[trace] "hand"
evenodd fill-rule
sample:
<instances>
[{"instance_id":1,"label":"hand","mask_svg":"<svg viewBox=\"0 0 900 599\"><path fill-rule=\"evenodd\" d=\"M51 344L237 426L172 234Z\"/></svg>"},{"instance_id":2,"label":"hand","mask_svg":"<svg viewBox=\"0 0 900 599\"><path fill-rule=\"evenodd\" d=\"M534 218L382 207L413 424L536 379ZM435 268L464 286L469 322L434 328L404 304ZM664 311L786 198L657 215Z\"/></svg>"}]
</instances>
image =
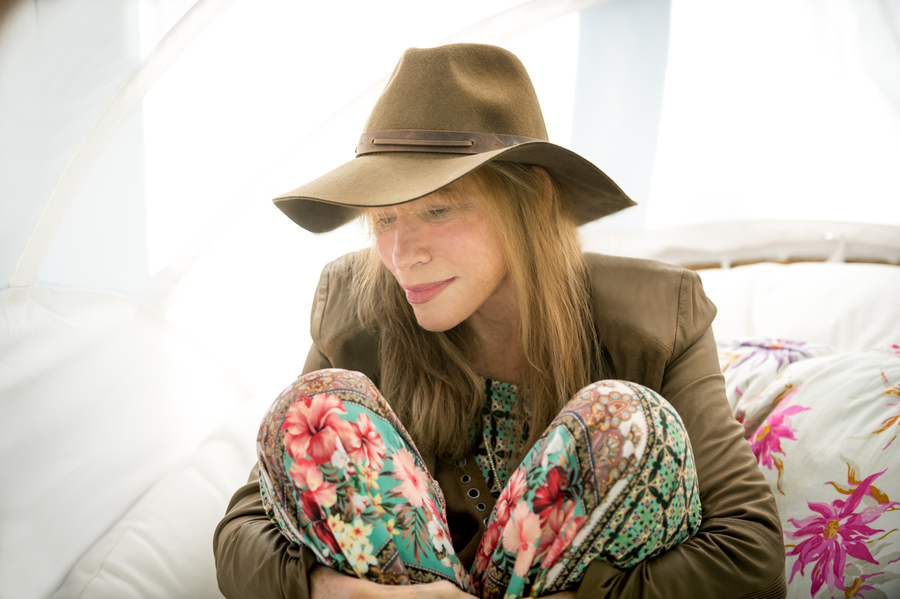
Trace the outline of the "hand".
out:
<instances>
[{"instance_id":1,"label":"hand","mask_svg":"<svg viewBox=\"0 0 900 599\"><path fill-rule=\"evenodd\" d=\"M447 581L413 585L384 585L340 573L326 566L315 565L309 574L311 599L358 599L379 598L438 599L472 599L472 596L466 593L453 584Z\"/></svg>"},{"instance_id":2,"label":"hand","mask_svg":"<svg viewBox=\"0 0 900 599\"><path fill-rule=\"evenodd\" d=\"M567 590L563 591L549 595L544 596L540 599L576 599L577 592L573 590Z\"/></svg>"}]
</instances>

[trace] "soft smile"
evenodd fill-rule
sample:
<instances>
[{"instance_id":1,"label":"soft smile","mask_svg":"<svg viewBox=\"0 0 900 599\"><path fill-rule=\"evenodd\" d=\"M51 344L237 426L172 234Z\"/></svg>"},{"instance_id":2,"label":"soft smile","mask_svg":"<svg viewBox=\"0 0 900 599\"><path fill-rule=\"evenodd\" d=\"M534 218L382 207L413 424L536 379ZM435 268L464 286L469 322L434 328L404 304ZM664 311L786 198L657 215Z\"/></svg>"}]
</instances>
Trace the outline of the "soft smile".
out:
<instances>
[{"instance_id":1,"label":"soft smile","mask_svg":"<svg viewBox=\"0 0 900 599\"><path fill-rule=\"evenodd\" d=\"M412 286L404 286L406 297L410 304L422 304L431 300L452 283L456 277L447 280Z\"/></svg>"}]
</instances>

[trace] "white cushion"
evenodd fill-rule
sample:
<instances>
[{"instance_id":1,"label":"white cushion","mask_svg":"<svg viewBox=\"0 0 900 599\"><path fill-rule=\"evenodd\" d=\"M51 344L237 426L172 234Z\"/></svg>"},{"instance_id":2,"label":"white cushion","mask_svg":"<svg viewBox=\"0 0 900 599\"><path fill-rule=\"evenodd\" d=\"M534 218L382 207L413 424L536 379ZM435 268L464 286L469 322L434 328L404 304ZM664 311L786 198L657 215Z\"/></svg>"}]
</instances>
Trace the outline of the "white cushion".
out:
<instances>
[{"instance_id":1,"label":"white cushion","mask_svg":"<svg viewBox=\"0 0 900 599\"><path fill-rule=\"evenodd\" d=\"M174 463L194 448L230 411L250 398L249 392L232 375L158 313L130 297L113 293L37 286L29 291L11 289L0 293L0 457L4 483L0 488L0 597L29 599L48 596L58 588L74 564Z\"/></svg>"},{"instance_id":2,"label":"white cushion","mask_svg":"<svg viewBox=\"0 0 900 599\"><path fill-rule=\"evenodd\" d=\"M824 263L798 263L792 264L761 263L727 269L699 270L705 291L719 309L713 325L716 338L747 337L769 337L825 344L843 350L861 350L900 342L900 267L880 264Z\"/></svg>"},{"instance_id":3,"label":"white cushion","mask_svg":"<svg viewBox=\"0 0 900 599\"><path fill-rule=\"evenodd\" d=\"M223 516L233 492L244 483L255 461L256 431L269 401L253 402L237 411L186 458L171 468L126 515L83 556L53 599L159 598L164 599L222 599L216 583L212 543L214 529Z\"/></svg>"}]
</instances>

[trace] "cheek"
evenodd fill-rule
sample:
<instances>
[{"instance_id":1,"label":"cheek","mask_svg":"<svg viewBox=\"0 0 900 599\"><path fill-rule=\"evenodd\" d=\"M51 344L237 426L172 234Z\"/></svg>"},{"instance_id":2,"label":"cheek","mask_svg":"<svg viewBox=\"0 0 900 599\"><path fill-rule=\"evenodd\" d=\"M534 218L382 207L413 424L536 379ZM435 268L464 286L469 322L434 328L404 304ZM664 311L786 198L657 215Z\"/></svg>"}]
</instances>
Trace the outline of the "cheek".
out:
<instances>
[{"instance_id":1,"label":"cheek","mask_svg":"<svg viewBox=\"0 0 900 599\"><path fill-rule=\"evenodd\" d=\"M392 234L385 232L377 233L375 241L376 250L382 262L389 270L393 272L392 256L393 252L393 243Z\"/></svg>"},{"instance_id":2,"label":"cheek","mask_svg":"<svg viewBox=\"0 0 900 599\"><path fill-rule=\"evenodd\" d=\"M475 243L475 250L474 255L485 275L495 277L505 275L508 269L504 249L499 237L494 228L488 223L483 223L477 234L477 243Z\"/></svg>"}]
</instances>

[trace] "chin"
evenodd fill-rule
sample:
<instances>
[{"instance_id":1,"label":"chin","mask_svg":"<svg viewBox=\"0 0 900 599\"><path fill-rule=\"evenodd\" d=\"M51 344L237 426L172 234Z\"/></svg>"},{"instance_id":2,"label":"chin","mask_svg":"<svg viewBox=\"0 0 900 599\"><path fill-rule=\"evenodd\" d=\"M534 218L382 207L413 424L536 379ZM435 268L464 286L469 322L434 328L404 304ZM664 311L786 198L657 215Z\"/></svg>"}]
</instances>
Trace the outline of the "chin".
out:
<instances>
[{"instance_id":1,"label":"chin","mask_svg":"<svg viewBox=\"0 0 900 599\"><path fill-rule=\"evenodd\" d=\"M425 322L419 321L419 326L428 331L437 333L438 332L444 332L450 329L456 325L448 324Z\"/></svg>"},{"instance_id":2,"label":"chin","mask_svg":"<svg viewBox=\"0 0 900 599\"><path fill-rule=\"evenodd\" d=\"M421 315L417 313L416 318L418 325L424 329L431 332L444 332L458 325L460 323L450 319L429 317L431 315Z\"/></svg>"}]
</instances>

